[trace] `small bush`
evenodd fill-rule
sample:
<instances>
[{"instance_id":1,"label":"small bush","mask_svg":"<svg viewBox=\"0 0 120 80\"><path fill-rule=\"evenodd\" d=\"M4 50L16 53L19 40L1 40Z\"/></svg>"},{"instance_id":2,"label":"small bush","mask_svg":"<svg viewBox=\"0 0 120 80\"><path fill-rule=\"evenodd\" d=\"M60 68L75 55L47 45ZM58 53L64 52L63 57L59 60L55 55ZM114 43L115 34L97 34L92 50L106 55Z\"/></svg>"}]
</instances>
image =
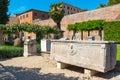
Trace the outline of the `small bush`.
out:
<instances>
[{"instance_id":1,"label":"small bush","mask_svg":"<svg viewBox=\"0 0 120 80\"><path fill-rule=\"evenodd\" d=\"M6 44L5 45L11 46L15 43L12 41L11 42L9 41L4 43Z\"/></svg>"},{"instance_id":2,"label":"small bush","mask_svg":"<svg viewBox=\"0 0 120 80\"><path fill-rule=\"evenodd\" d=\"M7 46L0 46L0 58L9 58L21 56L23 55L23 48L21 47Z\"/></svg>"}]
</instances>

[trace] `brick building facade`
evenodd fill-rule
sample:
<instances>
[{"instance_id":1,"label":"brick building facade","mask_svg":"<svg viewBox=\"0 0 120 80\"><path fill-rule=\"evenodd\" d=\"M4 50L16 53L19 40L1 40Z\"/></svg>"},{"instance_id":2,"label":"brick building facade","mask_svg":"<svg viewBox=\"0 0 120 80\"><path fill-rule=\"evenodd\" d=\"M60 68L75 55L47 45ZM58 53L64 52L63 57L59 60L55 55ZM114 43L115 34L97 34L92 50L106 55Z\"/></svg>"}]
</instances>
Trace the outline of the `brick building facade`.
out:
<instances>
[{"instance_id":1,"label":"brick building facade","mask_svg":"<svg viewBox=\"0 0 120 80\"><path fill-rule=\"evenodd\" d=\"M9 20L8 24L21 23L25 23L26 22L32 24L32 23L40 21L45 20L49 18L49 13L47 12L34 9L29 9L31 10L28 10L24 12L20 13L22 14L17 14L10 17ZM76 7L62 2L62 8L63 8L65 12L65 16L66 15L72 14L80 12L80 9ZM24 32L24 36L25 40L29 35L31 38L36 38L36 35L34 33L30 33L30 35L28 32Z\"/></svg>"},{"instance_id":2,"label":"brick building facade","mask_svg":"<svg viewBox=\"0 0 120 80\"><path fill-rule=\"evenodd\" d=\"M22 13L17 16L19 19L20 23L25 23L26 22L32 24L34 20L44 20L49 18L49 13L47 12L34 9L29 9L31 10L28 10ZM30 38L35 38L36 40L36 35L33 33L24 32L24 39L27 39L28 36L32 37Z\"/></svg>"},{"instance_id":3,"label":"brick building facade","mask_svg":"<svg viewBox=\"0 0 120 80\"><path fill-rule=\"evenodd\" d=\"M72 36L72 32L70 32L67 30L67 26L70 24L73 24L77 22L81 22L91 20L96 20L100 19L108 21L119 20L120 20L120 4L116 5L107 7L94 10L84 12L80 12L75 14L69 15L64 16L64 17L61 22L61 29L66 32L64 32L64 37L68 37L70 40ZM34 24L45 25L56 26L56 25L52 19L47 19L49 20L46 20L34 22ZM99 33L98 31L91 31L90 34L91 36L95 36L96 41L97 40L100 40ZM88 38L88 32L84 32L83 35L84 35L83 38L85 40L89 39ZM76 35L76 39L81 40L81 33L77 33ZM102 38L104 36L103 34Z\"/></svg>"},{"instance_id":4,"label":"brick building facade","mask_svg":"<svg viewBox=\"0 0 120 80\"><path fill-rule=\"evenodd\" d=\"M18 16L20 23L26 23L24 22L31 23L32 25L33 21L33 20L37 19L42 20L44 20L49 18L49 13L47 12L34 9L29 9L31 10L28 10L18 15Z\"/></svg>"},{"instance_id":5,"label":"brick building facade","mask_svg":"<svg viewBox=\"0 0 120 80\"><path fill-rule=\"evenodd\" d=\"M20 24L21 23L27 23L25 22L32 24L33 24L33 21L36 20L44 20L49 18L49 13L47 12L34 9L29 9L31 10L28 10L20 14L16 14L10 17L9 20L8 24L12 24L16 23ZM36 35L33 33L24 32L24 39L27 39L28 35L29 36L32 38L36 38Z\"/></svg>"},{"instance_id":6,"label":"brick building facade","mask_svg":"<svg viewBox=\"0 0 120 80\"><path fill-rule=\"evenodd\" d=\"M68 15L77 13L81 11L80 8L76 7L66 3L62 2L61 1L62 8L65 12L64 16L65 15Z\"/></svg>"},{"instance_id":7,"label":"brick building facade","mask_svg":"<svg viewBox=\"0 0 120 80\"><path fill-rule=\"evenodd\" d=\"M9 16L9 20L7 24L13 24L18 23L19 25L20 21L18 17L19 14L16 14L14 15L10 17Z\"/></svg>"}]
</instances>

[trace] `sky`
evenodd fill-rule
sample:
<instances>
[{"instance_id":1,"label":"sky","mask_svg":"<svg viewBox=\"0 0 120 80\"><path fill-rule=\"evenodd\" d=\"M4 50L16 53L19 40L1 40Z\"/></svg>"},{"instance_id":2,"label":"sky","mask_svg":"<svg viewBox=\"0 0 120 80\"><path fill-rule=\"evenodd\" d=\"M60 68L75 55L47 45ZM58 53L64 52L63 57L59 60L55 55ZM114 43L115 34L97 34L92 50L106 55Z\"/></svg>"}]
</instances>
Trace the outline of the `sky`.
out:
<instances>
[{"instance_id":1,"label":"sky","mask_svg":"<svg viewBox=\"0 0 120 80\"><path fill-rule=\"evenodd\" d=\"M100 3L106 4L108 0L10 0L10 5L9 3L8 10L9 8L8 14L12 15L17 13L21 13L27 10L31 9L35 9L43 11L47 11L48 13L49 9L49 6L52 4L59 2L64 2L77 7L83 9L87 9L92 10L96 8Z\"/></svg>"}]
</instances>

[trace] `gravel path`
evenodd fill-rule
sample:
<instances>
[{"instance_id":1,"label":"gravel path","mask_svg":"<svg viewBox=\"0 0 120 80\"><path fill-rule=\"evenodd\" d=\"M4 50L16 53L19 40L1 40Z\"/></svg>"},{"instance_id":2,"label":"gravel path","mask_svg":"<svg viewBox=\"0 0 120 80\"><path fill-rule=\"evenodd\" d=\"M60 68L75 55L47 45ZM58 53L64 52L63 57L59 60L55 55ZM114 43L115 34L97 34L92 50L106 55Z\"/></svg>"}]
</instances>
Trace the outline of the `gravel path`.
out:
<instances>
[{"instance_id":1,"label":"gravel path","mask_svg":"<svg viewBox=\"0 0 120 80\"><path fill-rule=\"evenodd\" d=\"M0 80L85 80L83 73L83 69L75 66L70 66L65 69L60 69L56 68L56 62L44 57L38 56L33 56L29 57L26 58L24 57L19 57L6 60L2 61L0 61ZM120 71L112 70L114 71L111 71L105 74L101 73L99 73L89 79L90 80L120 80Z\"/></svg>"}]
</instances>

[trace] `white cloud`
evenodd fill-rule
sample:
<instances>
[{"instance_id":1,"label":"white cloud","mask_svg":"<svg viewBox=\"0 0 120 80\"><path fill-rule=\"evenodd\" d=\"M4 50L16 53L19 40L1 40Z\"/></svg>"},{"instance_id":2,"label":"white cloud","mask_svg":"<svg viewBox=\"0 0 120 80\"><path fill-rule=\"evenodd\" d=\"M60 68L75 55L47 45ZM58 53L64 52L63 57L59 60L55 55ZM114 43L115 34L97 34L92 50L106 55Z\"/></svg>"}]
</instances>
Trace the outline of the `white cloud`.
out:
<instances>
[{"instance_id":1,"label":"white cloud","mask_svg":"<svg viewBox=\"0 0 120 80\"><path fill-rule=\"evenodd\" d=\"M20 13L26 10L26 7L24 6L22 6L13 10L10 10L9 14L12 15L18 13Z\"/></svg>"},{"instance_id":2,"label":"white cloud","mask_svg":"<svg viewBox=\"0 0 120 80\"><path fill-rule=\"evenodd\" d=\"M15 10L12 11L14 12L20 12L25 10L27 8L24 6L22 6L20 7Z\"/></svg>"}]
</instances>

